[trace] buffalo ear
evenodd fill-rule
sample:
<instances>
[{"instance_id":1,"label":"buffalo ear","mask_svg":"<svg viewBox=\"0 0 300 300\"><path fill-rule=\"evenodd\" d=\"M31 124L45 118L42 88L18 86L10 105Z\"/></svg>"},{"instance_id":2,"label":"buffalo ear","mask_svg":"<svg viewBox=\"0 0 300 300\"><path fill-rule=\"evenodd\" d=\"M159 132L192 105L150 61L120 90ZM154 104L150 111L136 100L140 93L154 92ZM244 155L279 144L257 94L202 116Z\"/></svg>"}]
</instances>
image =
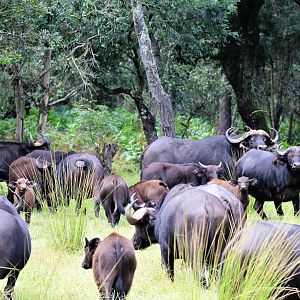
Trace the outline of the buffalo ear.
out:
<instances>
[{"instance_id":1,"label":"buffalo ear","mask_svg":"<svg viewBox=\"0 0 300 300\"><path fill-rule=\"evenodd\" d=\"M232 179L228 182L232 185L235 186L238 184L238 180L234 179Z\"/></svg>"},{"instance_id":2,"label":"buffalo ear","mask_svg":"<svg viewBox=\"0 0 300 300\"><path fill-rule=\"evenodd\" d=\"M200 171L199 169L195 169L191 172L197 177L200 177L204 175L204 171L202 170Z\"/></svg>"},{"instance_id":3,"label":"buffalo ear","mask_svg":"<svg viewBox=\"0 0 300 300\"><path fill-rule=\"evenodd\" d=\"M249 184L252 186L254 186L258 184L258 180L255 178L253 178L249 180Z\"/></svg>"},{"instance_id":4,"label":"buffalo ear","mask_svg":"<svg viewBox=\"0 0 300 300\"><path fill-rule=\"evenodd\" d=\"M29 184L30 187L33 188L37 187L38 185L36 182L32 181L30 181Z\"/></svg>"},{"instance_id":5,"label":"buffalo ear","mask_svg":"<svg viewBox=\"0 0 300 300\"><path fill-rule=\"evenodd\" d=\"M99 238L93 238L93 239L89 241L89 250L93 252L95 251L99 243L101 242Z\"/></svg>"},{"instance_id":6,"label":"buffalo ear","mask_svg":"<svg viewBox=\"0 0 300 300\"><path fill-rule=\"evenodd\" d=\"M282 165L286 163L287 161L286 157L282 155L276 154L275 158L273 160L273 165Z\"/></svg>"},{"instance_id":7,"label":"buffalo ear","mask_svg":"<svg viewBox=\"0 0 300 300\"><path fill-rule=\"evenodd\" d=\"M9 181L8 187L13 190L15 190L15 189L17 186L17 182L13 181L11 181L10 183Z\"/></svg>"}]
</instances>

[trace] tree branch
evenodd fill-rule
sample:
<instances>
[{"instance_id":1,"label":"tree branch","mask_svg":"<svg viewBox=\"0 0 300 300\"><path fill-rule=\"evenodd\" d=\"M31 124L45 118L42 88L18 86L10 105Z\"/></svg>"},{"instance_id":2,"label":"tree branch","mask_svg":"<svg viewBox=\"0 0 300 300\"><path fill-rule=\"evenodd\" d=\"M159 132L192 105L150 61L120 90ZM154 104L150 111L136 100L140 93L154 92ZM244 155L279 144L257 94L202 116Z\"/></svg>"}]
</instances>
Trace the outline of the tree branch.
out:
<instances>
[{"instance_id":1,"label":"tree branch","mask_svg":"<svg viewBox=\"0 0 300 300\"><path fill-rule=\"evenodd\" d=\"M72 89L67 95L62 98L56 100L51 103L48 104L48 106L53 106L59 103L63 102L72 97L76 95L77 93L78 92L74 89Z\"/></svg>"}]
</instances>

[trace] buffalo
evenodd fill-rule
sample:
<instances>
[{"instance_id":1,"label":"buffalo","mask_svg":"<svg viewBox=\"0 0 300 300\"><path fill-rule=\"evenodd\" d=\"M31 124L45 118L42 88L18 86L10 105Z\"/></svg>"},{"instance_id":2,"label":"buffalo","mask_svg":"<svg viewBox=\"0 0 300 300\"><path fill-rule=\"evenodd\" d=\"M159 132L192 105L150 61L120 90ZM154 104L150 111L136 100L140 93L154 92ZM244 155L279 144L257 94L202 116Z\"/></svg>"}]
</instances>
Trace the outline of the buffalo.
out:
<instances>
[{"instance_id":1,"label":"buffalo","mask_svg":"<svg viewBox=\"0 0 300 300\"><path fill-rule=\"evenodd\" d=\"M146 181L141 181L129 187L130 196L134 196L136 202L133 207L138 210L139 205L145 204L147 206L154 206L162 200L165 196L168 193L169 189L166 183L161 180L144 180Z\"/></svg>"},{"instance_id":2,"label":"buffalo","mask_svg":"<svg viewBox=\"0 0 300 300\"><path fill-rule=\"evenodd\" d=\"M26 178L31 182L35 182L40 189L42 196L46 196L47 191L46 190L46 181L45 170L48 168L49 164L45 161L41 159L35 159L31 157L23 156L16 160L10 165L9 176L9 184L10 188L7 196L9 200L13 203L13 197L11 191L14 191L16 182L21 178ZM40 208L39 204L37 208Z\"/></svg>"},{"instance_id":3,"label":"buffalo","mask_svg":"<svg viewBox=\"0 0 300 300\"><path fill-rule=\"evenodd\" d=\"M245 151L254 148L265 150L269 150L275 147L278 141L278 134L276 130L272 129L275 133L275 138L272 140L267 132L260 130L254 130L250 129L240 136L230 136L234 129L229 127L225 135L219 135L205 138L198 140L191 140L167 137L162 137L157 140L148 146L141 155L140 160L140 169L154 162L163 162L177 164L192 163L196 163L200 162L207 165L218 165L221 161L229 179L233 166L233 161L235 161L242 156Z\"/></svg>"},{"instance_id":4,"label":"buffalo","mask_svg":"<svg viewBox=\"0 0 300 300\"><path fill-rule=\"evenodd\" d=\"M255 199L254 208L263 218L267 218L266 214L263 211L263 206L265 201L273 201L277 212L279 215L283 215L281 203L285 201L292 201L294 208L294 214L299 215L299 202L300 180L300 146L292 146L285 150L281 150L277 146L277 153L272 153L254 149L249 151L241 158L237 162L235 166L235 176L239 177L244 176L257 179L257 184L249 187L249 192Z\"/></svg>"},{"instance_id":5,"label":"buffalo","mask_svg":"<svg viewBox=\"0 0 300 300\"><path fill-rule=\"evenodd\" d=\"M267 258L270 263L274 264L271 260L276 260L276 267L280 273L282 283L285 289L281 292L280 299L285 299L294 300L299 299L300 291L300 225L272 222L259 221L253 223L239 231L228 244L224 250L221 259L221 269L222 275L226 276L226 281L235 280L227 276L229 274L224 275L224 263L226 263L226 258L231 257L230 262L232 264L232 258L237 266L240 265L238 272L245 272L245 277L248 268L251 264L251 273L255 264L262 265L259 261L261 256L263 260ZM287 258L283 264L277 255ZM279 253L274 255L274 252L280 252L284 254Z\"/></svg>"},{"instance_id":6,"label":"buffalo","mask_svg":"<svg viewBox=\"0 0 300 300\"><path fill-rule=\"evenodd\" d=\"M249 179L248 177L242 176L243 177L239 177L237 181L237 185L233 186L230 182L224 180L216 179L211 180L208 184L214 184L219 185L227 189L235 195L241 202L245 211L249 203L249 192L248 194L249 187L250 185L254 186L253 185L257 184L257 180L255 178Z\"/></svg>"},{"instance_id":7,"label":"buffalo","mask_svg":"<svg viewBox=\"0 0 300 300\"><path fill-rule=\"evenodd\" d=\"M176 185L181 184L190 184L196 186L202 184L204 184L209 181L213 178L219 178L222 167L221 162L218 166L214 165L210 165L206 166L201 163L197 164L193 163L185 164L175 164L160 162L153 162L148 165L142 170L141 175L141 180L148 180L155 179L164 181L170 189Z\"/></svg>"},{"instance_id":8,"label":"buffalo","mask_svg":"<svg viewBox=\"0 0 300 300\"><path fill-rule=\"evenodd\" d=\"M24 211L25 219L26 224L30 225L31 215L32 211L35 206L36 199L35 198L35 194L33 188L36 184L32 182L31 182L26 178L19 178L16 182L13 181L9 183L9 188L13 190L15 195L17 199L14 199L14 205L17 206L17 212ZM20 198L22 199L21 201L22 205L20 205Z\"/></svg>"},{"instance_id":9,"label":"buffalo","mask_svg":"<svg viewBox=\"0 0 300 300\"><path fill-rule=\"evenodd\" d=\"M46 162L50 165L56 165L58 164L68 156L77 153L73 151L67 152L60 151L46 150L35 150L26 155L26 156L37 159L40 159Z\"/></svg>"},{"instance_id":10,"label":"buffalo","mask_svg":"<svg viewBox=\"0 0 300 300\"><path fill-rule=\"evenodd\" d=\"M29 143L6 142L0 142L0 180L8 181L9 175L9 167L11 163L20 157L25 156L29 153L37 149L43 149L50 150L50 143L45 139L43 135L39 134L38 139L34 142L31 138Z\"/></svg>"},{"instance_id":11,"label":"buffalo","mask_svg":"<svg viewBox=\"0 0 300 300\"><path fill-rule=\"evenodd\" d=\"M100 294L100 299L111 299L117 297L124 299L131 287L137 262L136 260L134 248L131 241L116 233L112 233L102 241L98 238L94 238L90 241L85 238L85 247L84 245L85 257L82 266L85 269L93 269L94 278Z\"/></svg>"},{"instance_id":12,"label":"buffalo","mask_svg":"<svg viewBox=\"0 0 300 300\"><path fill-rule=\"evenodd\" d=\"M130 209L133 203L126 208L125 213L127 220L131 225L135 225L135 232L133 238L133 242L135 249L142 249L158 242L160 245L162 261L172 281L174 278L174 259L179 258L183 258L194 267L199 266L199 262L210 260L218 260L217 256L218 250L223 249L231 231L231 224L236 222L232 220L233 216L232 211L237 211L230 203L235 202L240 210L239 218L242 218L243 210L242 206L233 194L224 189L227 194L220 198L206 191L199 187L193 187L189 185L176 185L170 191L156 208L148 207L143 207L139 209L132 215ZM217 194L223 187L218 187ZM212 185L209 189L213 189Z\"/></svg>"},{"instance_id":13,"label":"buffalo","mask_svg":"<svg viewBox=\"0 0 300 300\"><path fill-rule=\"evenodd\" d=\"M120 218L120 214L125 214L124 208L130 201L129 193L129 189L127 183L123 180L124 179L116 174L105 177L100 184L98 196L95 200L95 216L99 217L100 202L103 207L104 207L105 213L109 223L114 226L118 223Z\"/></svg>"},{"instance_id":14,"label":"buffalo","mask_svg":"<svg viewBox=\"0 0 300 300\"><path fill-rule=\"evenodd\" d=\"M104 170L98 158L94 155L82 152L83 153L75 153L71 155L68 155L57 165L56 170L57 175L59 188L61 191L65 202L69 204L70 199L77 199L77 210L79 210L81 206L83 198L87 198L93 196L95 199L99 193L100 184L104 177Z\"/></svg>"},{"instance_id":15,"label":"buffalo","mask_svg":"<svg viewBox=\"0 0 300 300\"><path fill-rule=\"evenodd\" d=\"M4 294L7 299L12 299L14 287L20 272L26 264L31 254L31 240L27 226L18 214L15 207L4 197L0 195L0 279L4 279L7 275L8 277L7 283L4 290Z\"/></svg>"}]
</instances>

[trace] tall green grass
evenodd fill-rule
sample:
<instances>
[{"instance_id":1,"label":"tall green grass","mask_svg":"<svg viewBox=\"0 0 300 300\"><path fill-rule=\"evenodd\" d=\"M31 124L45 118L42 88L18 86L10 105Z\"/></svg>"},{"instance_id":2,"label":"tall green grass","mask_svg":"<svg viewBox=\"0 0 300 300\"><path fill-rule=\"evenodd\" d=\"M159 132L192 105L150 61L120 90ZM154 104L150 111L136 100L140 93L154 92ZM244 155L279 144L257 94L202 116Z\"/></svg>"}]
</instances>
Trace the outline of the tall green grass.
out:
<instances>
[{"instance_id":1,"label":"tall green grass","mask_svg":"<svg viewBox=\"0 0 300 300\"><path fill-rule=\"evenodd\" d=\"M300 233L291 237L287 237L287 230L280 229L271 231L263 241L258 232L255 232L250 229L245 230L228 251L222 269L222 274L220 280L218 300L223 300L238 299L245 300L268 299L277 299L284 298L282 292L290 294L294 291L285 287L286 283L291 279L300 263L300 257L297 257ZM249 243L250 237L254 243Z\"/></svg>"}]
</instances>

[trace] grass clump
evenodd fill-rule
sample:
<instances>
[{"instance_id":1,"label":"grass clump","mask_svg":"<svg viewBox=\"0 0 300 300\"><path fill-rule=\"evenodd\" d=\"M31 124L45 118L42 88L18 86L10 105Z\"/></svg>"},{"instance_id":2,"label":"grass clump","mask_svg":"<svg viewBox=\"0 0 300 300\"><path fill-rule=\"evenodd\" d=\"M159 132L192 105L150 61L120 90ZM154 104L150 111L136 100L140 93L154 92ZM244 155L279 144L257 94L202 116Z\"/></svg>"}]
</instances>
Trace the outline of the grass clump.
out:
<instances>
[{"instance_id":1,"label":"grass clump","mask_svg":"<svg viewBox=\"0 0 300 300\"><path fill-rule=\"evenodd\" d=\"M78 212L76 209L76 205L75 201L71 201L70 206L58 206L56 212L51 219L49 223L49 230L51 233L53 244L55 248L62 248L69 252L75 252L81 250L82 246L82 242L86 234L87 223L87 219L85 215L85 211L82 207Z\"/></svg>"},{"instance_id":2,"label":"grass clump","mask_svg":"<svg viewBox=\"0 0 300 300\"><path fill-rule=\"evenodd\" d=\"M292 278L300 263L299 250L299 244L300 232L291 235L288 228L278 227L271 231L266 235L258 227L253 225L259 223L254 223L237 235L229 245L225 252L226 257L222 265L222 274L220 279L218 300L222 300L239 299L243 300L270 299L283 299L283 292L285 296L294 292L291 288L286 287L287 282Z\"/></svg>"}]
</instances>

